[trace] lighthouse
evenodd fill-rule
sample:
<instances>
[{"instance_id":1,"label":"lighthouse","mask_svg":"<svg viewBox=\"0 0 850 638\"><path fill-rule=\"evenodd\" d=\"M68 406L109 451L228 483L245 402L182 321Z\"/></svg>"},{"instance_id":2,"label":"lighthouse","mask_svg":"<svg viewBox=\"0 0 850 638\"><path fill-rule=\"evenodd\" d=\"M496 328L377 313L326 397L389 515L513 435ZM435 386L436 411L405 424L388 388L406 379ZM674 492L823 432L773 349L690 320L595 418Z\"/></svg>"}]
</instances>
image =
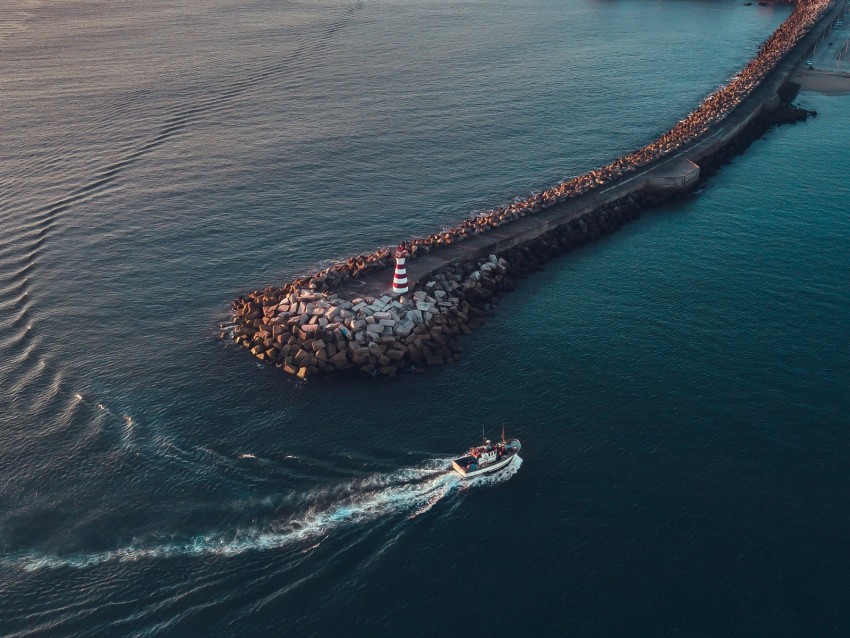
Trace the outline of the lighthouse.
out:
<instances>
[{"instance_id":1,"label":"lighthouse","mask_svg":"<svg viewBox=\"0 0 850 638\"><path fill-rule=\"evenodd\" d=\"M400 294L407 293L409 289L405 263L409 254L404 243L399 245L394 254L395 262L395 266L392 293Z\"/></svg>"}]
</instances>

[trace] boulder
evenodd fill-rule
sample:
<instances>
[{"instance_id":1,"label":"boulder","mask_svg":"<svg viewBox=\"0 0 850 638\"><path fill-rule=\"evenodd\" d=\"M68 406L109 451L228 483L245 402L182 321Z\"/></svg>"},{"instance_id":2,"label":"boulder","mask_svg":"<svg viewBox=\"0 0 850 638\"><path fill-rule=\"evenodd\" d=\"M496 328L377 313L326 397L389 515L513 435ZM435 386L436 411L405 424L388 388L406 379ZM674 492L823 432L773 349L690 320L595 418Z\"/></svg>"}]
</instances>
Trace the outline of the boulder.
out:
<instances>
[{"instance_id":1,"label":"boulder","mask_svg":"<svg viewBox=\"0 0 850 638\"><path fill-rule=\"evenodd\" d=\"M405 356L406 350L398 350L391 347L386 353L383 358L385 357L392 360L397 362L403 359Z\"/></svg>"},{"instance_id":2,"label":"boulder","mask_svg":"<svg viewBox=\"0 0 850 638\"><path fill-rule=\"evenodd\" d=\"M328 359L328 363L329 363L338 369L345 369L350 367L350 364L346 355L345 351L339 351Z\"/></svg>"},{"instance_id":3,"label":"boulder","mask_svg":"<svg viewBox=\"0 0 850 638\"><path fill-rule=\"evenodd\" d=\"M293 356L294 363L298 366L303 366L307 364L312 357L308 353L308 352L300 348Z\"/></svg>"},{"instance_id":4,"label":"boulder","mask_svg":"<svg viewBox=\"0 0 850 638\"><path fill-rule=\"evenodd\" d=\"M408 319L405 319L398 322L395 329L396 334L400 337L405 337L409 335L413 331L414 327L414 322Z\"/></svg>"},{"instance_id":5,"label":"boulder","mask_svg":"<svg viewBox=\"0 0 850 638\"><path fill-rule=\"evenodd\" d=\"M424 358L426 363L430 366L441 365L445 363L444 359L441 355L434 353L426 347L423 351Z\"/></svg>"}]
</instances>

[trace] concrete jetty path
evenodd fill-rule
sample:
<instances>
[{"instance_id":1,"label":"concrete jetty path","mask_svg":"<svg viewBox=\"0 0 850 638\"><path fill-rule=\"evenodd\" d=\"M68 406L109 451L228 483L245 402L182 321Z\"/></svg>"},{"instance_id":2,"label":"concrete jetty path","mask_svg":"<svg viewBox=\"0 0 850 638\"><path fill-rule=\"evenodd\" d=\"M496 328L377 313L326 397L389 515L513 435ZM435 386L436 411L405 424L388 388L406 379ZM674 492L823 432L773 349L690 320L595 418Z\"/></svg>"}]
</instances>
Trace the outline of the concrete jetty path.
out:
<instances>
[{"instance_id":1,"label":"concrete jetty path","mask_svg":"<svg viewBox=\"0 0 850 638\"><path fill-rule=\"evenodd\" d=\"M407 271L411 282L424 282L436 271L455 263L480 258L524 243L571 222L606 204L651 187L653 181L682 175L683 163L689 161L699 165L700 160L714 153L725 145L764 110L773 110L779 103L778 92L804 61L835 20L847 10L847 0L842 0L834 5L821 21L777 66L743 102L712 130L682 149L635 172L611 184L461 242L439 248L408 262ZM392 268L346 283L339 292L343 294L380 296L392 292Z\"/></svg>"}]
</instances>

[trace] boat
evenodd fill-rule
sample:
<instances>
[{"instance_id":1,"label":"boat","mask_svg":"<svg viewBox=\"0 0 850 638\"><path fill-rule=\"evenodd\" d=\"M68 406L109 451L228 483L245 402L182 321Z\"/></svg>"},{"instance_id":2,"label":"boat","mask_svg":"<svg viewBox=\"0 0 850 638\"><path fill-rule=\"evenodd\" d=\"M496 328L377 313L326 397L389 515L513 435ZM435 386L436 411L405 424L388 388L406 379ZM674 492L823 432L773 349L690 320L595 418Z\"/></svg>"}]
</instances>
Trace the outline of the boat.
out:
<instances>
[{"instance_id":1,"label":"boat","mask_svg":"<svg viewBox=\"0 0 850 638\"><path fill-rule=\"evenodd\" d=\"M483 444L471 447L464 455L452 460L452 469L465 479L470 479L485 474L495 472L509 465L521 450L521 445L518 439L506 439L503 431L501 440L494 444L490 440L485 438Z\"/></svg>"}]
</instances>

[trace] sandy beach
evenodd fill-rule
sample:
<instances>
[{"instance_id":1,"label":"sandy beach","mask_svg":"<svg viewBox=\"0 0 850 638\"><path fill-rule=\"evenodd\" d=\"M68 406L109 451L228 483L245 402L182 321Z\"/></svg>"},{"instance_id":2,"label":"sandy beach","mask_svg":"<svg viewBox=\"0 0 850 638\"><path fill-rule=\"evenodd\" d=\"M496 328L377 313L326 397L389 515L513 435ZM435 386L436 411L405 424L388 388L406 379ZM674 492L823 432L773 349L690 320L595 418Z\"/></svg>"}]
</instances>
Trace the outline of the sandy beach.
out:
<instances>
[{"instance_id":1,"label":"sandy beach","mask_svg":"<svg viewBox=\"0 0 850 638\"><path fill-rule=\"evenodd\" d=\"M815 71L800 69L791 77L791 81L800 84L802 90L819 92L824 94L837 95L850 94L850 73Z\"/></svg>"}]
</instances>

